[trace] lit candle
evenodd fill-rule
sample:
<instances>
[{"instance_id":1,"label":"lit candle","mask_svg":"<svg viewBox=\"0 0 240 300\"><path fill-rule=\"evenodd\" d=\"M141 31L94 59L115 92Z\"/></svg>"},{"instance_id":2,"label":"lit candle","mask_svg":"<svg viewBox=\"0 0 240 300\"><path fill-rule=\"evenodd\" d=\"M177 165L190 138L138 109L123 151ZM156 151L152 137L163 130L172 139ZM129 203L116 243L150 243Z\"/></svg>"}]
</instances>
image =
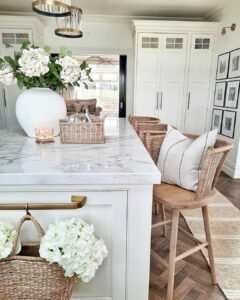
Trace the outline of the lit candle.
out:
<instances>
[{"instance_id":1,"label":"lit candle","mask_svg":"<svg viewBox=\"0 0 240 300\"><path fill-rule=\"evenodd\" d=\"M49 143L54 142L54 131L53 129L49 130L49 129L47 130L37 129L35 130L36 138L36 142L39 143Z\"/></svg>"}]
</instances>

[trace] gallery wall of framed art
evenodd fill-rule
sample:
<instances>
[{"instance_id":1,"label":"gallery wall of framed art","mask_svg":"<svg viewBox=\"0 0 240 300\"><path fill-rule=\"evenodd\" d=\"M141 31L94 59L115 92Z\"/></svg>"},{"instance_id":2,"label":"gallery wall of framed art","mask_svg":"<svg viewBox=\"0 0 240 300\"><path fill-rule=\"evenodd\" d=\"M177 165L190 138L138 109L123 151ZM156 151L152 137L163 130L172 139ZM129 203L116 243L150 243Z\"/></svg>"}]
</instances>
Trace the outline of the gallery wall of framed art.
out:
<instances>
[{"instance_id":1,"label":"gallery wall of framed art","mask_svg":"<svg viewBox=\"0 0 240 300\"><path fill-rule=\"evenodd\" d=\"M236 49L229 52L221 54L218 57L217 67L216 74L216 80L212 116L212 123L211 125L212 129L216 128L218 129L218 133L229 138L234 138L235 128L240 95L240 49Z\"/></svg>"}]
</instances>

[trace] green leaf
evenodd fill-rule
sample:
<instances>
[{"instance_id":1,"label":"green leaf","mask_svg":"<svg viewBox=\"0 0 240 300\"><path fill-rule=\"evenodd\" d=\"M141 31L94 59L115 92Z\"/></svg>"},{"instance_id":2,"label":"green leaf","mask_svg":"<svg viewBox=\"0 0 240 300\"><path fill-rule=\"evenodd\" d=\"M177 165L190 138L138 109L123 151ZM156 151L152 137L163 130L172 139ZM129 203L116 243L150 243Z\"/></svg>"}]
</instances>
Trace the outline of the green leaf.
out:
<instances>
[{"instance_id":1,"label":"green leaf","mask_svg":"<svg viewBox=\"0 0 240 300\"><path fill-rule=\"evenodd\" d=\"M47 45L44 45L43 48L45 52L50 53L51 47Z\"/></svg>"},{"instance_id":2,"label":"green leaf","mask_svg":"<svg viewBox=\"0 0 240 300\"><path fill-rule=\"evenodd\" d=\"M17 66L17 65L14 60L15 59L13 59L9 56L5 56L4 58L7 63L15 70L16 70Z\"/></svg>"},{"instance_id":3,"label":"green leaf","mask_svg":"<svg viewBox=\"0 0 240 300\"><path fill-rule=\"evenodd\" d=\"M88 67L89 67L86 61L83 61L80 65L80 69L83 70L84 70Z\"/></svg>"},{"instance_id":4,"label":"green leaf","mask_svg":"<svg viewBox=\"0 0 240 300\"><path fill-rule=\"evenodd\" d=\"M30 44L31 44L29 40L24 40L21 47L22 51L23 49L27 49Z\"/></svg>"},{"instance_id":5,"label":"green leaf","mask_svg":"<svg viewBox=\"0 0 240 300\"><path fill-rule=\"evenodd\" d=\"M61 81L61 78L55 66L55 65L50 63L48 66L50 70L50 71L57 79Z\"/></svg>"},{"instance_id":6,"label":"green leaf","mask_svg":"<svg viewBox=\"0 0 240 300\"><path fill-rule=\"evenodd\" d=\"M8 43L4 43L5 47L8 48L12 48L13 46L12 45Z\"/></svg>"},{"instance_id":7,"label":"green leaf","mask_svg":"<svg viewBox=\"0 0 240 300\"><path fill-rule=\"evenodd\" d=\"M82 82L84 85L86 89L88 89L88 85L84 82Z\"/></svg>"},{"instance_id":8,"label":"green leaf","mask_svg":"<svg viewBox=\"0 0 240 300\"><path fill-rule=\"evenodd\" d=\"M60 48L60 52L61 56L72 56L72 52L64 46L61 46Z\"/></svg>"},{"instance_id":9,"label":"green leaf","mask_svg":"<svg viewBox=\"0 0 240 300\"><path fill-rule=\"evenodd\" d=\"M24 83L22 79L21 78L17 78L17 84L20 90L21 89L24 87Z\"/></svg>"}]
</instances>

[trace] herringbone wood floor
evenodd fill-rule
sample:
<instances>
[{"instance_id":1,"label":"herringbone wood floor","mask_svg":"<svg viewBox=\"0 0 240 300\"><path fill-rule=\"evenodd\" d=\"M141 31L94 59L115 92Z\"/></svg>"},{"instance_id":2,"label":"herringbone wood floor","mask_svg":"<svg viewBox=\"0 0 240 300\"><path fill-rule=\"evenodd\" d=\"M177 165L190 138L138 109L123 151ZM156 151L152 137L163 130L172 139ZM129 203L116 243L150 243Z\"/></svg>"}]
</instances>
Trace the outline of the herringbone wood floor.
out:
<instances>
[{"instance_id":1,"label":"herringbone wood floor","mask_svg":"<svg viewBox=\"0 0 240 300\"><path fill-rule=\"evenodd\" d=\"M219 286L212 286L210 272L207 262L201 252L198 252L178 262L176 266L174 299L179 300L219 300L226 299ZM161 263L151 256L150 290L149 295L149 300L162 300L166 299L168 271ZM234 180L223 174L221 174L217 187L225 196L237 206L240 207L239 198L239 180ZM157 228L152 231L152 250L168 261L169 247L169 241L170 227L168 227L168 235L166 238L161 236L161 229ZM179 232L178 239L178 254L179 254L196 245L194 241L185 236L183 233ZM180 226L190 232L184 219L181 215L180 220ZM161 217L153 215L153 223L159 222ZM167 211L167 218L171 213ZM232 189L228 189L230 185Z\"/></svg>"}]
</instances>

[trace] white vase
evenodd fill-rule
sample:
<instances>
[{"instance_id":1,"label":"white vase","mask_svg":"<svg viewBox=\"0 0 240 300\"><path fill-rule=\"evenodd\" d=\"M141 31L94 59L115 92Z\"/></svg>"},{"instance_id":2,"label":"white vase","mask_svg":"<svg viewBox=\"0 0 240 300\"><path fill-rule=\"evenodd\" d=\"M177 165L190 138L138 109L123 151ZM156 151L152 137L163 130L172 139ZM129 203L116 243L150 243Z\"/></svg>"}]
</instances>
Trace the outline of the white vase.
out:
<instances>
[{"instance_id":1,"label":"white vase","mask_svg":"<svg viewBox=\"0 0 240 300\"><path fill-rule=\"evenodd\" d=\"M55 136L59 135L59 119L66 117L66 105L64 100L62 96L48 88L32 88L23 92L18 98L16 104L16 116L20 125L29 137L35 137L35 129L54 129L54 134Z\"/></svg>"}]
</instances>

